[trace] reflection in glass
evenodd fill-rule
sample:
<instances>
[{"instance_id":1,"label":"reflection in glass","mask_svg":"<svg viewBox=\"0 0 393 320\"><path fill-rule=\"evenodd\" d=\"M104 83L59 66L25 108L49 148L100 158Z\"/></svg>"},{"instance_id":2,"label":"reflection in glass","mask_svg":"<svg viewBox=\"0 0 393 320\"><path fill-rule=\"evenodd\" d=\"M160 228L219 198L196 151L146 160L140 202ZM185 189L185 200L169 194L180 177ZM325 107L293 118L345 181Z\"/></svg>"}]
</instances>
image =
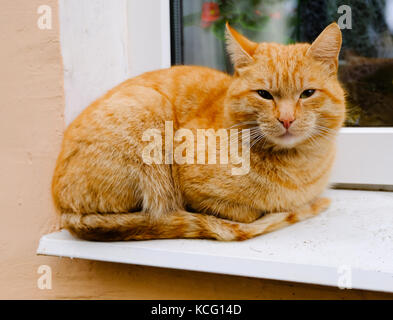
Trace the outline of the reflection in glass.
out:
<instances>
[{"instance_id":1,"label":"reflection in glass","mask_svg":"<svg viewBox=\"0 0 393 320\"><path fill-rule=\"evenodd\" d=\"M347 126L393 126L393 0L218 0L214 1L192 0L183 0L183 64L204 65L231 73L234 72L225 51L225 42L224 35L226 20L235 28L254 41L287 43L302 42L312 42L316 37L328 24L341 18L343 37L343 48L340 55L339 77L348 94L348 109Z\"/></svg>"}]
</instances>

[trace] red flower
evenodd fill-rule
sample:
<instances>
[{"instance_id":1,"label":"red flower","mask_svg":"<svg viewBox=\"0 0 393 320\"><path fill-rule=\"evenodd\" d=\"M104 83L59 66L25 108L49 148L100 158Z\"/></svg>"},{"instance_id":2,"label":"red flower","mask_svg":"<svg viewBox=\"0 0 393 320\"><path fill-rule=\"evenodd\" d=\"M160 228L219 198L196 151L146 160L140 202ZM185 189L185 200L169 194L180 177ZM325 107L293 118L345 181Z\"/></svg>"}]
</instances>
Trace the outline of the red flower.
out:
<instances>
[{"instance_id":1,"label":"red flower","mask_svg":"<svg viewBox=\"0 0 393 320\"><path fill-rule=\"evenodd\" d=\"M212 23L220 18L220 12L218 4L213 2L204 2L202 6L201 22L201 26L205 28L206 27L210 26Z\"/></svg>"}]
</instances>

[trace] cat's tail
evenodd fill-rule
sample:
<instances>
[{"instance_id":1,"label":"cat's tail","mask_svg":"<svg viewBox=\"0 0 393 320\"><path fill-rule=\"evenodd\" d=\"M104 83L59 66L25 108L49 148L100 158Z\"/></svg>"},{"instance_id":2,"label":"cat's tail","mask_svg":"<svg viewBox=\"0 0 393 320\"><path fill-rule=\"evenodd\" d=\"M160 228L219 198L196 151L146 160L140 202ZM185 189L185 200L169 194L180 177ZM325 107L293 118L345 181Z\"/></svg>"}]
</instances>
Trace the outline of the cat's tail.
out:
<instances>
[{"instance_id":1,"label":"cat's tail","mask_svg":"<svg viewBox=\"0 0 393 320\"><path fill-rule=\"evenodd\" d=\"M197 238L223 240L223 241L244 240L275 230L294 223L315 215L328 207L330 200L325 198L320 198L296 210L289 212L271 213L266 215L252 223L241 223L228 220L209 215L182 211L177 211L163 216L158 220L151 221L147 214L142 212L128 213L85 214L65 213L62 214L62 226L67 229L80 238L88 240L103 241L137 240L160 239L187 238Z\"/></svg>"}]
</instances>

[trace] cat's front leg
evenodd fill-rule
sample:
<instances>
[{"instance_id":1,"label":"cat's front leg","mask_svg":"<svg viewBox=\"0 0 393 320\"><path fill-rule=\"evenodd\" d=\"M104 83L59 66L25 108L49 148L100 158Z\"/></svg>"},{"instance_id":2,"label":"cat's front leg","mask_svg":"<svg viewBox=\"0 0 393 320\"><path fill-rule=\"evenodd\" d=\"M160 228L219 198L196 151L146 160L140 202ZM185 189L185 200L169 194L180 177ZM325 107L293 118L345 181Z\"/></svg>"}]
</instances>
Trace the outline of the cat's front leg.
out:
<instances>
[{"instance_id":1,"label":"cat's front leg","mask_svg":"<svg viewBox=\"0 0 393 320\"><path fill-rule=\"evenodd\" d=\"M330 198L324 198L320 197L302 206L295 209L284 212L272 213L267 214L254 222L250 223L247 232L248 237L250 238L266 233L280 229L284 227L301 221L312 217L320 213L328 208L331 202Z\"/></svg>"},{"instance_id":2,"label":"cat's front leg","mask_svg":"<svg viewBox=\"0 0 393 320\"><path fill-rule=\"evenodd\" d=\"M213 198L206 199L200 202L199 206L196 210L204 213L216 216L223 219L227 219L235 222L246 223L251 223L259 219L263 215L263 211L245 204L241 204L221 199L217 199L212 197Z\"/></svg>"}]
</instances>

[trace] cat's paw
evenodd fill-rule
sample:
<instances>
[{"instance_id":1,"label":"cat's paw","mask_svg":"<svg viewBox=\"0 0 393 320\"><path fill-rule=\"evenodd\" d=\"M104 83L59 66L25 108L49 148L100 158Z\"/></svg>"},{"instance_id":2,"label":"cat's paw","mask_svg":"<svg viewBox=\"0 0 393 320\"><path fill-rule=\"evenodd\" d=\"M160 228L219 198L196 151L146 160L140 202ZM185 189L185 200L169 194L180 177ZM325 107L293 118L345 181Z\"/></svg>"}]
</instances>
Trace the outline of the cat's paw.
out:
<instances>
[{"instance_id":1,"label":"cat's paw","mask_svg":"<svg viewBox=\"0 0 393 320\"><path fill-rule=\"evenodd\" d=\"M317 215L328 208L331 202L332 201L328 198L316 198L316 199L312 201L304 207L299 209L295 211L297 214L298 221L304 220L308 218L310 218Z\"/></svg>"},{"instance_id":2,"label":"cat's paw","mask_svg":"<svg viewBox=\"0 0 393 320\"><path fill-rule=\"evenodd\" d=\"M329 207L331 203L331 199L324 197L320 197L322 198L318 198L312 201L310 204L311 213L314 215L316 215L324 211Z\"/></svg>"}]
</instances>

